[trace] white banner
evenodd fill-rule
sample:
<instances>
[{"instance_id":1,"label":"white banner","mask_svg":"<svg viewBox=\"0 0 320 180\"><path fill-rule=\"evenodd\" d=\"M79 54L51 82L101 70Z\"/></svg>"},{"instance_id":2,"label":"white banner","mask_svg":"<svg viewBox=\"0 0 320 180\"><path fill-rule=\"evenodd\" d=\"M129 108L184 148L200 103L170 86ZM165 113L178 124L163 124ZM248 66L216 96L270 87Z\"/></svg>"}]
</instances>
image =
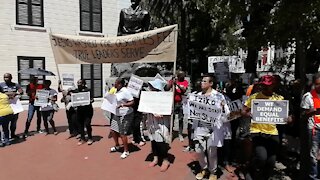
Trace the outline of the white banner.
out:
<instances>
[{"instance_id":1,"label":"white banner","mask_svg":"<svg viewBox=\"0 0 320 180\"><path fill-rule=\"evenodd\" d=\"M34 104L34 106L47 106L47 105L49 101L49 95L50 91L46 90L37 90L36 93L36 98Z\"/></svg>"},{"instance_id":2,"label":"white banner","mask_svg":"<svg viewBox=\"0 0 320 180\"><path fill-rule=\"evenodd\" d=\"M202 121L213 124L220 119L222 112L222 107L221 105L222 99L219 99L211 97L200 95L190 93L188 99L188 119L193 119Z\"/></svg>"},{"instance_id":3,"label":"white banner","mask_svg":"<svg viewBox=\"0 0 320 180\"><path fill-rule=\"evenodd\" d=\"M103 102L101 106L101 109L109 112L113 114L116 114L117 104L117 100L116 95L107 93L103 99Z\"/></svg>"},{"instance_id":4,"label":"white banner","mask_svg":"<svg viewBox=\"0 0 320 180\"><path fill-rule=\"evenodd\" d=\"M139 79L139 77L135 75L131 75L130 79L128 83L127 89L131 92L134 97L139 98L141 89L143 85L143 80Z\"/></svg>"},{"instance_id":5,"label":"white banner","mask_svg":"<svg viewBox=\"0 0 320 180\"><path fill-rule=\"evenodd\" d=\"M140 112L156 114L161 115L170 115L172 114L173 96L173 92L164 92L146 91L142 91L141 94L138 110Z\"/></svg>"},{"instance_id":6,"label":"white banner","mask_svg":"<svg viewBox=\"0 0 320 180\"><path fill-rule=\"evenodd\" d=\"M177 25L172 25L140 33L130 35L115 37L93 37L57 34L50 34L51 47L57 64L75 64L98 63L114 63L143 62L147 63L162 62L176 62L177 41L178 33Z\"/></svg>"},{"instance_id":7,"label":"white banner","mask_svg":"<svg viewBox=\"0 0 320 180\"><path fill-rule=\"evenodd\" d=\"M73 107L82 106L89 105L90 103L91 98L90 97L90 92L83 92L79 93L72 93L71 95L71 99L72 105Z\"/></svg>"}]
</instances>

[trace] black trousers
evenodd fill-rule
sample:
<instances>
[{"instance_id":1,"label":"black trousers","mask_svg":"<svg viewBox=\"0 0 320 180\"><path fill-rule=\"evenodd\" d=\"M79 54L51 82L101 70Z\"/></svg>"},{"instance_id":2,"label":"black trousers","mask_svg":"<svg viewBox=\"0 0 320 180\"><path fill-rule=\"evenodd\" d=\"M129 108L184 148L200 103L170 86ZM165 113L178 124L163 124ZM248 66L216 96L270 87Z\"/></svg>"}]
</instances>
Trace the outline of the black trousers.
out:
<instances>
[{"instance_id":1,"label":"black trousers","mask_svg":"<svg viewBox=\"0 0 320 180\"><path fill-rule=\"evenodd\" d=\"M69 110L66 110L66 114L67 118L69 131L70 135L75 135L79 134L79 128L77 122L77 112L73 109Z\"/></svg>"},{"instance_id":2,"label":"black trousers","mask_svg":"<svg viewBox=\"0 0 320 180\"><path fill-rule=\"evenodd\" d=\"M132 128L134 129L132 129L133 135L133 140L137 143L141 142L142 140L143 142L141 131L140 124L142 120L143 117L141 112L134 112L134 116Z\"/></svg>"},{"instance_id":3,"label":"black trousers","mask_svg":"<svg viewBox=\"0 0 320 180\"><path fill-rule=\"evenodd\" d=\"M163 160L164 159L168 158L168 150L170 149L169 144L165 143L166 142L161 142L151 141L152 152L154 156L157 156L158 158Z\"/></svg>"},{"instance_id":4,"label":"black trousers","mask_svg":"<svg viewBox=\"0 0 320 180\"><path fill-rule=\"evenodd\" d=\"M251 162L251 175L252 179L257 180L265 180L269 178L274 167L276 160L276 155L278 151L279 145L279 137L276 135L269 135L260 133L258 134L252 134L253 152L253 158Z\"/></svg>"},{"instance_id":5,"label":"black trousers","mask_svg":"<svg viewBox=\"0 0 320 180\"><path fill-rule=\"evenodd\" d=\"M54 110L50 110L48 111L44 111L40 112L42 113L42 116L46 132L49 133L48 122L49 122L52 127L55 133L56 132L57 132L54 121L53 122Z\"/></svg>"},{"instance_id":6,"label":"black trousers","mask_svg":"<svg viewBox=\"0 0 320 180\"><path fill-rule=\"evenodd\" d=\"M188 135L188 139L189 147L193 149L195 149L195 145L193 140L192 135L194 132L193 127L192 129L192 124L188 123L187 129Z\"/></svg>"},{"instance_id":7,"label":"black trousers","mask_svg":"<svg viewBox=\"0 0 320 180\"><path fill-rule=\"evenodd\" d=\"M85 131L84 129L86 128L88 136L89 137L87 138L92 140L92 131L91 122L93 115L93 108L79 108L78 106L77 113L77 118L78 122L79 130L81 137L82 140L85 140Z\"/></svg>"}]
</instances>

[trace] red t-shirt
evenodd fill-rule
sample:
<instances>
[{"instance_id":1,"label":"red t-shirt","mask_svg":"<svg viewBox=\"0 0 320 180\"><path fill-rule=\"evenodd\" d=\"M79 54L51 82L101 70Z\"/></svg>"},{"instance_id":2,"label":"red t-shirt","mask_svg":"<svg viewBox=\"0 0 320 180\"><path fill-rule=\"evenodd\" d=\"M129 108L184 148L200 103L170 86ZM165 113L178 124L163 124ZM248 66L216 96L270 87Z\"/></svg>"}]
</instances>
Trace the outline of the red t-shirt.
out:
<instances>
[{"instance_id":1,"label":"red t-shirt","mask_svg":"<svg viewBox=\"0 0 320 180\"><path fill-rule=\"evenodd\" d=\"M35 85L32 83L30 83L27 87L27 93L28 91L30 92L29 101L30 102L34 102L36 93L36 90L41 89L43 89L44 88L42 84L39 84Z\"/></svg>"},{"instance_id":2,"label":"red t-shirt","mask_svg":"<svg viewBox=\"0 0 320 180\"><path fill-rule=\"evenodd\" d=\"M181 102L182 100L182 95L184 95L184 92L183 94L178 86L175 86L175 93L174 102L177 103ZM186 90L188 87L188 82L189 81L185 80L181 82L180 81L176 81L176 85L177 84L180 86L185 88ZM171 79L170 82L171 83L173 83Z\"/></svg>"}]
</instances>

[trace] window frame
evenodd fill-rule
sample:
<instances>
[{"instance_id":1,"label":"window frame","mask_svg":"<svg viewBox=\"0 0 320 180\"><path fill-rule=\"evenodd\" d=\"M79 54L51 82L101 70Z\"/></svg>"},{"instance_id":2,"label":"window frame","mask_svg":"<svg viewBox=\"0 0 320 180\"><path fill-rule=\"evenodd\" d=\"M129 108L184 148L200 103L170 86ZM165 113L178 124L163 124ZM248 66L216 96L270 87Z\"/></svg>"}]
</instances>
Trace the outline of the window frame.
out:
<instances>
[{"instance_id":1,"label":"window frame","mask_svg":"<svg viewBox=\"0 0 320 180\"><path fill-rule=\"evenodd\" d=\"M37 25L33 24L32 19L32 0L27 0L28 11L28 15L27 20L28 18L28 24L19 23L19 4L20 0L16 0L16 24L19 25L33 26L38 27L44 27L44 7L43 0L40 0L41 14L41 25Z\"/></svg>"},{"instance_id":2,"label":"window frame","mask_svg":"<svg viewBox=\"0 0 320 180\"><path fill-rule=\"evenodd\" d=\"M102 10L102 0L100 0L100 16L101 14L100 23L100 27L99 31L93 31L93 14L97 14L93 12L93 9L92 5L93 7L92 3L93 5L93 0L88 0L89 2L89 12L90 18L89 23L90 23L89 27L90 26L89 30L84 30L82 27L82 12L88 12L86 11L85 11L81 9L82 5L82 1L85 1L83 0L79 0L79 9L80 17L79 15L80 19L80 31L87 32L102 33L103 27L103 19L102 21L103 16L101 15L103 15Z\"/></svg>"},{"instance_id":3,"label":"window frame","mask_svg":"<svg viewBox=\"0 0 320 180\"><path fill-rule=\"evenodd\" d=\"M20 69L21 60L28 60L29 62L29 68L33 68L34 66L34 60L41 60L42 62L42 68L45 69L45 57L41 57L25 56L17 56L17 61L18 67L17 65L18 72L17 72L18 74L18 84L22 86L20 87L26 87L20 83L22 82L20 81L27 80L30 82L30 76L32 75L29 75L29 79L21 78L21 74L19 73L18 73ZM22 97L21 98L21 99L26 100L28 99L28 96L25 92ZM44 76L43 75L41 80L45 80L47 78Z\"/></svg>"},{"instance_id":4,"label":"window frame","mask_svg":"<svg viewBox=\"0 0 320 180\"><path fill-rule=\"evenodd\" d=\"M81 64L81 79L82 79L86 81L86 80L90 80L91 84L90 85L90 92L92 95L92 97L97 98L101 98L103 95L103 87L102 89L103 85L103 64L99 64L100 66L100 77L101 77L100 79L94 78L94 64ZM98 96L94 94L94 80L100 80L101 82L101 87L100 92L101 96ZM90 65L90 77L84 77L83 75L84 65Z\"/></svg>"}]
</instances>

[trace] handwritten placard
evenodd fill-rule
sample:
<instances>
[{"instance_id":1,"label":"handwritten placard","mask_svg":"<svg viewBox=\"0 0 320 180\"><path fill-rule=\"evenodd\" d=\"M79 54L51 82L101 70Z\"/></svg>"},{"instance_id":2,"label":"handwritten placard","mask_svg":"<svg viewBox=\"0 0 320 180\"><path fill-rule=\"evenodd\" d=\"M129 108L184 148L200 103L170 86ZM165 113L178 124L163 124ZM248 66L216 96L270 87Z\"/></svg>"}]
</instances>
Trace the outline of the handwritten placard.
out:
<instances>
[{"instance_id":1,"label":"handwritten placard","mask_svg":"<svg viewBox=\"0 0 320 180\"><path fill-rule=\"evenodd\" d=\"M130 78L129 82L128 83L127 89L131 92L134 97L138 98L140 96L140 92L143 85L143 80L139 79L139 77L134 75L133 74Z\"/></svg>"}]
</instances>

